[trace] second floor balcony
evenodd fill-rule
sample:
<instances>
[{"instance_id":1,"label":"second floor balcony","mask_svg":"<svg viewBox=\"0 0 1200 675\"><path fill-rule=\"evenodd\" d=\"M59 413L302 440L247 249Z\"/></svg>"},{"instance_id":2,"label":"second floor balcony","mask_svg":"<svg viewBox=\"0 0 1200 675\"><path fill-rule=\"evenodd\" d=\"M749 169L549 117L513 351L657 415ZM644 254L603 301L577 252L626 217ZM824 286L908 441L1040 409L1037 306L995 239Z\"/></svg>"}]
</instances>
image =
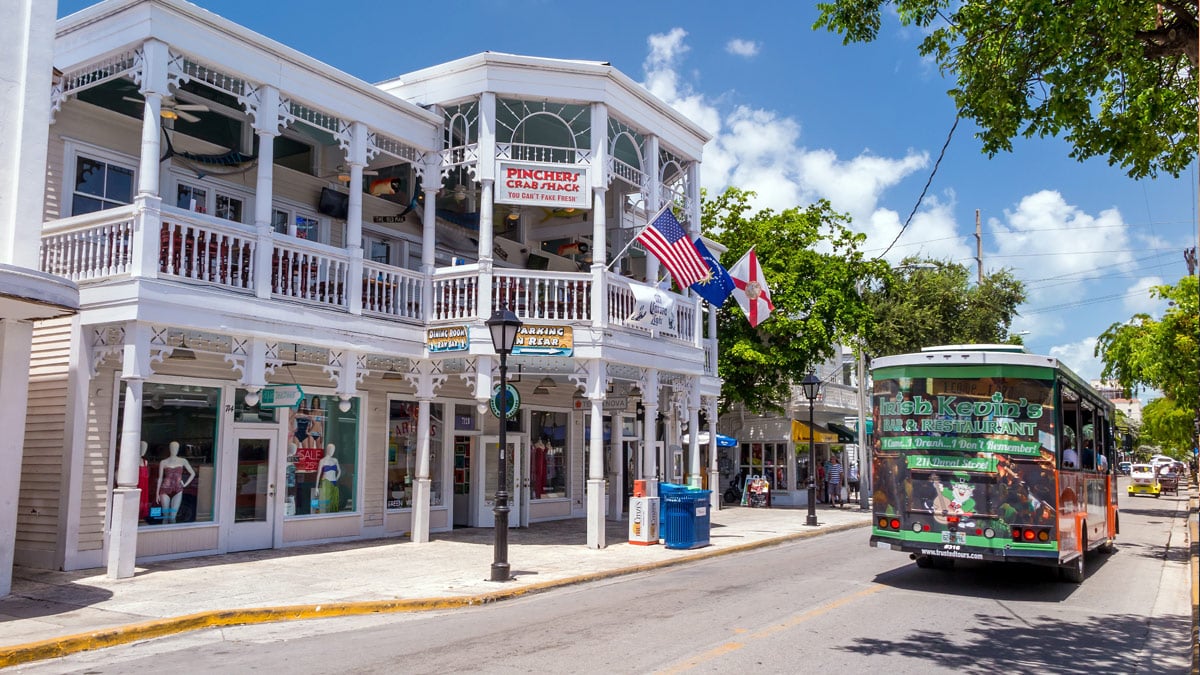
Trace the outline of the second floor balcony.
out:
<instances>
[{"instance_id":1,"label":"second floor balcony","mask_svg":"<svg viewBox=\"0 0 1200 675\"><path fill-rule=\"evenodd\" d=\"M53 221L44 226L38 268L74 281L82 287L126 279L158 279L202 285L252 301L298 303L315 311L338 312L419 326L435 326L485 320L502 305L512 310L525 322L593 326L703 348L699 306L693 299L671 292L675 329L651 331L630 320L636 305L633 287L649 285L603 269L598 272L566 272L500 268L485 269L477 263L436 268L431 275L367 260L345 249L174 207L148 208L135 204Z\"/></svg>"}]
</instances>

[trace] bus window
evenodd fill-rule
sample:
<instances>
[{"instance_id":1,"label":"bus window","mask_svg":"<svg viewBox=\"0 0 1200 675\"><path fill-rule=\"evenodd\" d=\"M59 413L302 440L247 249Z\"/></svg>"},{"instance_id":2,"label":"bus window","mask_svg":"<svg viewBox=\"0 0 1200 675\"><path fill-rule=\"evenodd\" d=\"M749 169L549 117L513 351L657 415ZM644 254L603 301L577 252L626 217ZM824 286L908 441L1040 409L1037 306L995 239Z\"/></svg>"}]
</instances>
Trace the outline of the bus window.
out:
<instances>
[{"instance_id":1,"label":"bus window","mask_svg":"<svg viewBox=\"0 0 1200 675\"><path fill-rule=\"evenodd\" d=\"M1079 411L1080 397L1076 392L1064 385L1060 384L1061 409L1062 411L1060 452L1059 457L1061 469L1080 470L1080 457Z\"/></svg>"},{"instance_id":2,"label":"bus window","mask_svg":"<svg viewBox=\"0 0 1200 675\"><path fill-rule=\"evenodd\" d=\"M1096 438L1095 415L1094 407L1084 401L1081 419L1081 440L1080 453L1081 465L1083 469L1093 471L1097 470L1096 449L1095 444Z\"/></svg>"}]
</instances>

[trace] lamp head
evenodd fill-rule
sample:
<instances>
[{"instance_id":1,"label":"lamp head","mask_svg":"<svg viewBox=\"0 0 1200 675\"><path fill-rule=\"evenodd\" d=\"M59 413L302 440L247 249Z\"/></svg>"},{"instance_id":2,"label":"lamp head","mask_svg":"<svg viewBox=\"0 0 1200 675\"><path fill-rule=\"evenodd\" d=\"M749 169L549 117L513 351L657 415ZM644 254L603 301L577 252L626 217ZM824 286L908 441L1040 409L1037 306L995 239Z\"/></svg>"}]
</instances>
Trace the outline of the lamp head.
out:
<instances>
[{"instance_id":1,"label":"lamp head","mask_svg":"<svg viewBox=\"0 0 1200 675\"><path fill-rule=\"evenodd\" d=\"M818 396L821 384L821 380L817 377L813 371L809 371L802 380L800 384L804 392L805 398L811 402Z\"/></svg>"},{"instance_id":2,"label":"lamp head","mask_svg":"<svg viewBox=\"0 0 1200 675\"><path fill-rule=\"evenodd\" d=\"M505 306L501 305L486 322L491 334L493 346L497 354L506 355L511 352L515 343L517 332L523 324L517 316Z\"/></svg>"}]
</instances>

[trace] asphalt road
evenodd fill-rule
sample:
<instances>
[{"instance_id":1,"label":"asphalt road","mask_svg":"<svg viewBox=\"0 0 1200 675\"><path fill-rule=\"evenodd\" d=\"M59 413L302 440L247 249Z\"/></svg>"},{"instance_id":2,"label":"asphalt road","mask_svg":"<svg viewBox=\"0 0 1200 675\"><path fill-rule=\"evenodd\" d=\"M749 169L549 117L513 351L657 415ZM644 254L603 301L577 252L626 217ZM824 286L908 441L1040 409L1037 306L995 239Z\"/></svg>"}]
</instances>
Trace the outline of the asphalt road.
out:
<instances>
[{"instance_id":1,"label":"asphalt road","mask_svg":"<svg viewBox=\"0 0 1200 675\"><path fill-rule=\"evenodd\" d=\"M1087 673L1188 672L1190 616L1186 546L1181 539L1187 497L1165 496L1159 499L1122 497L1122 529L1116 554L1089 556L1088 578L1081 586L1060 582L1048 568L957 561L955 570L920 570L903 554L869 548L865 529L839 533L744 554L725 556L692 565L579 586L474 609L434 613L333 619L206 631L73 656L13 670L31 673L229 672L322 673L421 673L444 672L523 673L761 672L772 673Z\"/></svg>"}]
</instances>

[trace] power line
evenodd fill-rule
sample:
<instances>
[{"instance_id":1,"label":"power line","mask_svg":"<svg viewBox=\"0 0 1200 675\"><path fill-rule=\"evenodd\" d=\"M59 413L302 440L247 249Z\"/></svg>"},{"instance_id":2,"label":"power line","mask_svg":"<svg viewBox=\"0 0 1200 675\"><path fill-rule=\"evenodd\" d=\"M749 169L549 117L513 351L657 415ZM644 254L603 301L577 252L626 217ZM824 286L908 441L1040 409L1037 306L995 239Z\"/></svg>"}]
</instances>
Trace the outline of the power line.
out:
<instances>
[{"instance_id":1,"label":"power line","mask_svg":"<svg viewBox=\"0 0 1200 675\"><path fill-rule=\"evenodd\" d=\"M903 234L915 215L927 192L938 169L959 122L960 118L957 114L932 170L912 210L896 236L884 251L876 258L883 258L891 249Z\"/></svg>"}]
</instances>

